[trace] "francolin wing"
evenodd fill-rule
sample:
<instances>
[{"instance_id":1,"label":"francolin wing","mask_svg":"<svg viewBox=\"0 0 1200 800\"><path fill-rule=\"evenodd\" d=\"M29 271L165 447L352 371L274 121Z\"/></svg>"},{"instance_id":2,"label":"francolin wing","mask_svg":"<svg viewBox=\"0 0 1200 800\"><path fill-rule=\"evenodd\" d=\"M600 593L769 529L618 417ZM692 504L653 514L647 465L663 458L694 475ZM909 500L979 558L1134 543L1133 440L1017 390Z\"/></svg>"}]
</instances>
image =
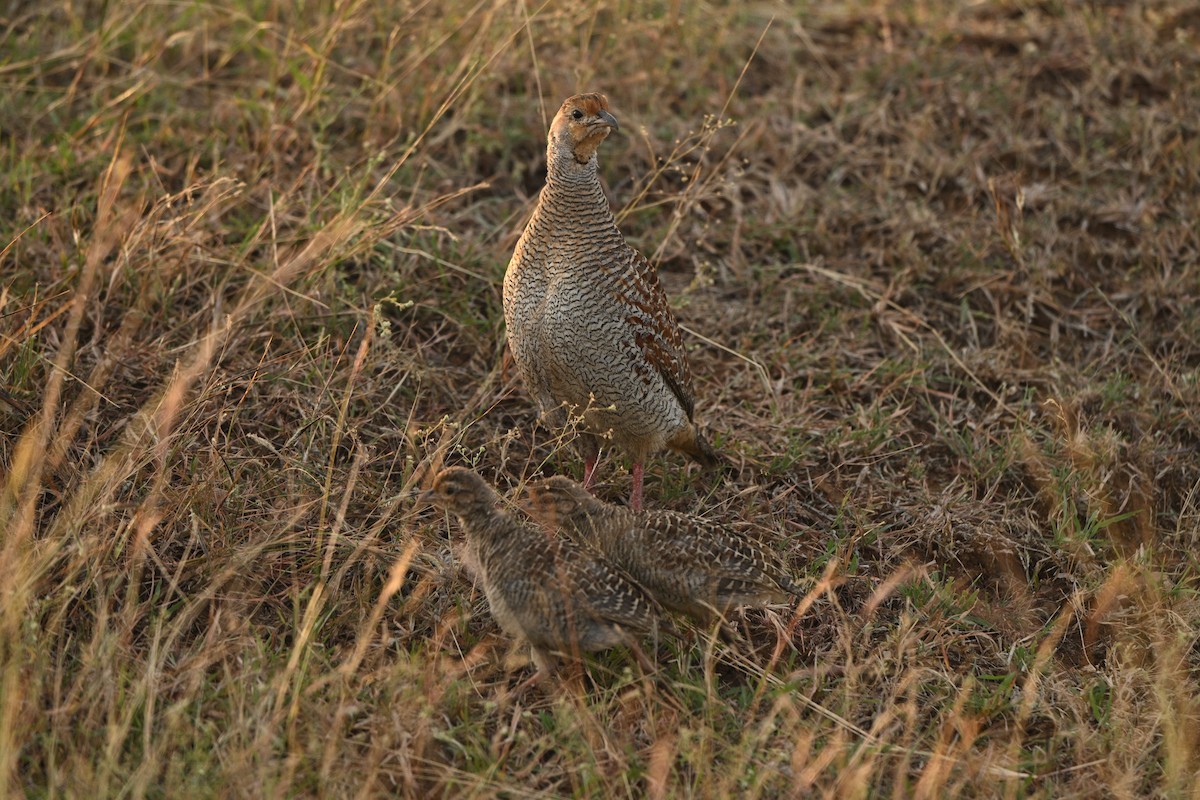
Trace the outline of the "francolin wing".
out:
<instances>
[{"instance_id":1,"label":"francolin wing","mask_svg":"<svg viewBox=\"0 0 1200 800\"><path fill-rule=\"evenodd\" d=\"M618 568L626 572L666 608L706 620L736 607L778 603L803 594L800 588L764 545L721 526L692 516L668 511L652 511L636 514L623 507L606 503L592 496L582 485L560 475L529 484L527 510L542 524L599 551Z\"/></svg>"}]
</instances>

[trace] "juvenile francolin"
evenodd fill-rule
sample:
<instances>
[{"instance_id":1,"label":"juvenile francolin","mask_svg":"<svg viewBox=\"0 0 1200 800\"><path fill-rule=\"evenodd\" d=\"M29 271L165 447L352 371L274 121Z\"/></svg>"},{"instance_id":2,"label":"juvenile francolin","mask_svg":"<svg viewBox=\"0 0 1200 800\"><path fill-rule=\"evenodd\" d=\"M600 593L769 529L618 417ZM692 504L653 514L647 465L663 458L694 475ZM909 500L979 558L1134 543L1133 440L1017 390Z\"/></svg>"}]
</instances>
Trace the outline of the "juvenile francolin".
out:
<instances>
[{"instance_id":1,"label":"juvenile francolin","mask_svg":"<svg viewBox=\"0 0 1200 800\"><path fill-rule=\"evenodd\" d=\"M618 125L603 94L590 93L568 97L555 116L548 135L546 183L530 221L515 248L504 279L504 305L508 339L520 375L550 424L562 428L568 422L564 406L583 416L585 430L577 443L585 461L584 486L590 485L605 436L632 459L633 481L630 505L637 511L642 507L644 461L663 448L684 453L706 466L715 466L719 457L695 426L693 384L681 332L656 273L642 254L627 244L615 221L597 175L597 147Z\"/></svg>"},{"instance_id":2,"label":"juvenile francolin","mask_svg":"<svg viewBox=\"0 0 1200 800\"><path fill-rule=\"evenodd\" d=\"M665 608L708 621L734 607L780 603L803 592L763 544L713 523L680 513L665 511L649 511L638 514L595 498L579 484L561 475L528 484L526 509L549 530L561 530L570 538L600 551L612 563L629 574Z\"/></svg>"},{"instance_id":3,"label":"juvenile francolin","mask_svg":"<svg viewBox=\"0 0 1200 800\"><path fill-rule=\"evenodd\" d=\"M483 588L491 613L505 632L529 644L537 671L529 685L553 671L555 653L577 658L579 653L600 650L624 643L636 648L635 637L652 631L657 621L653 603L642 590L591 550L563 538L550 536L498 507L502 499L477 473L459 466L440 471L425 497L458 517L466 534L466 565Z\"/></svg>"}]
</instances>

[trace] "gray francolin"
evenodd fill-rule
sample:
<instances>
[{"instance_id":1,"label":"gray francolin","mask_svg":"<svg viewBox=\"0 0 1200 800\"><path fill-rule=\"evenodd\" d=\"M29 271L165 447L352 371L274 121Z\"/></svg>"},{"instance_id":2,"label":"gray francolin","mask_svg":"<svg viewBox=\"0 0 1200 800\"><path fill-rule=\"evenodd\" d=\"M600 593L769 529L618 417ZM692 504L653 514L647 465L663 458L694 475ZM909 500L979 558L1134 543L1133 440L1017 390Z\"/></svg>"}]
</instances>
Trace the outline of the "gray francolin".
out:
<instances>
[{"instance_id":1,"label":"gray francolin","mask_svg":"<svg viewBox=\"0 0 1200 800\"><path fill-rule=\"evenodd\" d=\"M611 437L612 443L630 457L633 463L631 505L636 510L642 507L644 461L663 449L684 453L706 466L714 466L719 458L695 426L693 384L681 332L656 273L642 254L628 245L618 228L598 178L596 148L618 126L604 95L592 93L568 97L555 116L548 135L546 183L530 220L516 246L504 279L504 305L508 339L520 376L550 423L561 428L567 421L564 406L582 415L585 429L577 443L585 461L584 485L591 485L602 438Z\"/></svg>"},{"instance_id":2,"label":"gray francolin","mask_svg":"<svg viewBox=\"0 0 1200 800\"><path fill-rule=\"evenodd\" d=\"M576 655L626 643L636 648L635 636L651 632L656 626L655 605L642 589L609 565L595 551L568 540L551 536L498 507L502 499L477 473L459 466L441 470L424 496L458 517L466 534L466 565L483 588L491 613L505 632L529 644L537 671L529 683L535 682L553 670L554 654Z\"/></svg>"},{"instance_id":3,"label":"gray francolin","mask_svg":"<svg viewBox=\"0 0 1200 800\"><path fill-rule=\"evenodd\" d=\"M642 586L664 607L708 621L734 607L778 603L803 593L790 576L762 544L716 524L676 512L652 511L636 514L623 507L606 503L592 496L583 486L565 477L558 476L529 484L527 509L541 524L595 548Z\"/></svg>"}]
</instances>

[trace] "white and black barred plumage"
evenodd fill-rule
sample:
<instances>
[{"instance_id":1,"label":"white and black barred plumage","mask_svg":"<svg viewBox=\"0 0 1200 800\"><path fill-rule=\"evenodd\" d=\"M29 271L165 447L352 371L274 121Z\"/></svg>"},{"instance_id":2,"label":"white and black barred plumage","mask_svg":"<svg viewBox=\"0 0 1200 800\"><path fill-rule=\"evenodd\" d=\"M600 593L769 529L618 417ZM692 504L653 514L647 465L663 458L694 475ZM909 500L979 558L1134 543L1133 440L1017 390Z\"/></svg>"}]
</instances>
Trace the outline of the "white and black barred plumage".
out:
<instances>
[{"instance_id":1,"label":"white and black barred plumage","mask_svg":"<svg viewBox=\"0 0 1200 800\"><path fill-rule=\"evenodd\" d=\"M736 607L780 603L803 592L776 558L762 543L712 522L672 511L647 511L639 514L594 498L579 483L559 476L531 483L527 488L529 512L551 531L559 531L586 546L596 547L614 566L626 572L665 608L704 619Z\"/></svg>"},{"instance_id":2,"label":"white and black barred plumage","mask_svg":"<svg viewBox=\"0 0 1200 800\"><path fill-rule=\"evenodd\" d=\"M680 329L654 270L642 254L628 245L616 224L598 178L596 148L617 125L602 94L582 94L567 99L554 118L548 137L548 174L538 204L514 251L504 279L504 306L509 344L521 377L552 424L565 424L564 406L582 415L587 429L579 444L588 463L587 483L603 437L607 437L634 462L634 508L640 507L642 466L647 457L664 449L685 453L706 466L714 466L719 458L694 424L695 401L693 383Z\"/></svg>"}]
</instances>

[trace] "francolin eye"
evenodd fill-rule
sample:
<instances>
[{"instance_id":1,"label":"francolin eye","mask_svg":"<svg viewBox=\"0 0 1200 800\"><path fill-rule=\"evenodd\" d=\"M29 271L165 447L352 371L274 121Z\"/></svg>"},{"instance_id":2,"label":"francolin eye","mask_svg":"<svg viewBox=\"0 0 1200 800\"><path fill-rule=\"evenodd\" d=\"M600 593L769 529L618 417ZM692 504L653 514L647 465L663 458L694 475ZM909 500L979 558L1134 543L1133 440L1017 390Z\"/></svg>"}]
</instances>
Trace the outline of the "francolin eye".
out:
<instances>
[{"instance_id":1,"label":"francolin eye","mask_svg":"<svg viewBox=\"0 0 1200 800\"><path fill-rule=\"evenodd\" d=\"M575 109L572 113L572 117L577 120L582 119L584 113L579 109Z\"/></svg>"}]
</instances>

